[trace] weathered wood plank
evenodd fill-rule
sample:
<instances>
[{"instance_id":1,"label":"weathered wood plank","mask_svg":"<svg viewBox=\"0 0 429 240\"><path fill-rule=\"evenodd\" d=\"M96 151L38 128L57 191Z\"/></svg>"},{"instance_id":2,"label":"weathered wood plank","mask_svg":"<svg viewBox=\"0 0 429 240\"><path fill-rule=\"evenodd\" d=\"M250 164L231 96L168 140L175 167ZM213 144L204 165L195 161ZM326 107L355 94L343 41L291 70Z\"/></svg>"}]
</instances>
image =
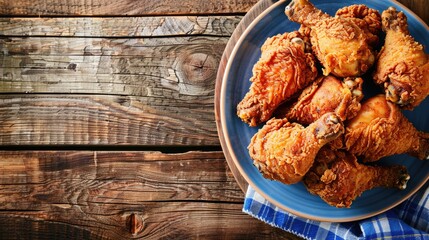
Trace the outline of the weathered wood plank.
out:
<instances>
[{"instance_id":1,"label":"weathered wood plank","mask_svg":"<svg viewBox=\"0 0 429 240\"><path fill-rule=\"evenodd\" d=\"M138 39L76 38L48 38L32 37L30 38L6 38L0 39L0 92L19 93L29 92L34 93L86 93L140 96L154 96L184 100L197 96L204 98L212 97L214 92L214 85L217 69L227 38L209 37L158 38Z\"/></svg>"},{"instance_id":2,"label":"weathered wood plank","mask_svg":"<svg viewBox=\"0 0 429 240\"><path fill-rule=\"evenodd\" d=\"M184 0L179 2L144 0L109 0L73 1L73 4L68 0L60 0L48 2L41 0L17 0L13 1L5 0L0 0L0 15L35 16L49 16L56 15L67 16L71 15L88 16L119 16L152 15L185 14L190 15L194 14L243 13L247 12L258 0L242 0L238 1L234 0L225 1L213 0Z\"/></svg>"},{"instance_id":3,"label":"weathered wood plank","mask_svg":"<svg viewBox=\"0 0 429 240\"><path fill-rule=\"evenodd\" d=\"M71 4L66 0L61 0L48 3L42 0L20 0L14 1L4 0L0 0L0 15L13 16L107 16L130 16L153 15L177 15L185 14L189 15L194 14L204 15L209 14L244 14L259 1L255 0L235 1L223 1L213 0L205 1L199 0L195 1L189 0L181 1L180 4L176 4L166 1L137 0L139 1L129 0L105 1L100 0L84 1L78 1ZM397 0L412 10L426 22L429 23L429 5L421 0ZM174 9L170 5L174 4Z\"/></svg>"},{"instance_id":4,"label":"weathered wood plank","mask_svg":"<svg viewBox=\"0 0 429 240\"><path fill-rule=\"evenodd\" d=\"M47 95L25 94L19 95L9 94L0 96L0 145L74 145L78 144L97 145L142 145L151 146L155 145L164 146L174 145L181 146L189 145L193 146L212 145L218 145L219 143L214 119L212 99L204 99L188 101L170 101L163 97L142 98L138 97L102 95L65 95L57 94Z\"/></svg>"},{"instance_id":5,"label":"weathered wood plank","mask_svg":"<svg viewBox=\"0 0 429 240\"><path fill-rule=\"evenodd\" d=\"M135 152L51 151L37 151L18 152L1 151L0 157L0 193L2 201L0 201L0 209L25 209L22 203L12 200L24 197L30 203L28 211L42 209L46 201L58 204L68 204L81 206L105 204L136 205L147 202L196 200L201 201L216 201L241 203L244 197L228 168L222 152L191 152L172 154L166 154L158 152Z\"/></svg>"},{"instance_id":6,"label":"weathered wood plank","mask_svg":"<svg viewBox=\"0 0 429 240\"><path fill-rule=\"evenodd\" d=\"M87 17L65 18L0 18L0 36L58 36L65 37L69 36L78 37L83 37L87 36L92 37L145 37L168 36L186 36L199 35L222 36L230 36L238 23L242 17L235 15L229 16L179 16L139 17L91 18Z\"/></svg>"},{"instance_id":7,"label":"weathered wood plank","mask_svg":"<svg viewBox=\"0 0 429 240\"><path fill-rule=\"evenodd\" d=\"M108 56L113 55L140 56L145 55L149 56L162 52L166 52L166 49L203 45L201 48L206 48L210 45L223 46L227 43L229 37L197 36L167 37L141 38L108 38L68 37L0 37L0 53L5 56L12 55L68 55L91 56ZM223 52L223 48L217 50L222 50L220 54Z\"/></svg>"},{"instance_id":8,"label":"weathered wood plank","mask_svg":"<svg viewBox=\"0 0 429 240\"><path fill-rule=\"evenodd\" d=\"M0 239L23 238L29 233L41 234L41 238L49 237L58 238L65 236L82 239L90 239L148 238L152 239L173 238L192 238L215 239L232 237L237 238L258 238L289 239L290 235L269 226L241 212L242 202L244 196L228 168L222 152L190 152L179 154L166 154L158 152L146 152L38 151L17 152L13 151L1 151L0 157ZM8 231L12 229L22 229L19 231ZM132 220L135 226L129 225Z\"/></svg>"},{"instance_id":9,"label":"weathered wood plank","mask_svg":"<svg viewBox=\"0 0 429 240\"><path fill-rule=\"evenodd\" d=\"M218 62L227 39L207 37L184 37L177 38L122 39L76 38L9 38L0 40L0 92L9 93L1 98L1 144L6 145L29 144L79 144L174 145L218 145L218 140L214 123L213 108L214 83ZM10 93L55 93L55 96L21 95L10 95ZM107 96L63 96L59 93L90 94L102 94Z\"/></svg>"},{"instance_id":10,"label":"weathered wood plank","mask_svg":"<svg viewBox=\"0 0 429 240\"><path fill-rule=\"evenodd\" d=\"M8 54L2 56L0 72L0 92L30 93L77 93L140 96L145 98L104 97L88 100L79 97L63 98L59 95L31 100L35 95L20 96L12 102L11 95L3 97L2 111L4 119L9 119L11 125L5 126L6 122L2 121L2 144L141 144L145 145L156 144L217 144L216 132L209 129L214 129L212 109L213 88L217 62L221 55L222 42L198 38L189 44L190 38L180 39L151 39L143 41L124 39L70 39L41 38L38 41L32 38L22 41L5 41L1 49ZM127 106L131 101L136 105L133 113L122 115L121 111L130 111ZM125 109L112 115L109 111L116 109L115 104ZM13 113L16 107L28 109L17 114ZM82 118L79 120L73 119L77 110ZM97 130L91 132L78 126L84 126ZM113 121L100 128L99 122ZM84 123L86 118L92 119L91 123ZM103 106L98 108L100 98ZM168 127L157 131L160 126ZM204 131L204 137L197 136ZM129 132L133 132L132 136L126 136ZM94 113L88 109L97 109ZM58 123L52 129L53 122ZM62 122L55 121L62 118ZM175 134L169 133L173 129Z\"/></svg>"},{"instance_id":11,"label":"weathered wood plank","mask_svg":"<svg viewBox=\"0 0 429 240\"><path fill-rule=\"evenodd\" d=\"M216 239L289 239L294 240L301 239L280 229L272 227L252 217L241 212L241 204L215 203L189 202L182 203L176 202L164 202L160 203L152 203L110 211L107 207L95 212L87 212L81 208L67 208L68 206L54 204L42 211L0 211L0 239L77 239L81 240L88 239ZM135 235L131 233L129 220L132 213L139 218Z\"/></svg>"}]
</instances>

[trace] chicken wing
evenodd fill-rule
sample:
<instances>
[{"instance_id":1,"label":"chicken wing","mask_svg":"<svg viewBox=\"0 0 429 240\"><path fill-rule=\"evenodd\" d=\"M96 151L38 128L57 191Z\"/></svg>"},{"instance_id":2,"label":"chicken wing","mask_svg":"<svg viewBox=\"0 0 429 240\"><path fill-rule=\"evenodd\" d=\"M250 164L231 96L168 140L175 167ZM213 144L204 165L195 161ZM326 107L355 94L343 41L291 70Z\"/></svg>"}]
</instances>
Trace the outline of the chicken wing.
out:
<instances>
[{"instance_id":1,"label":"chicken wing","mask_svg":"<svg viewBox=\"0 0 429 240\"><path fill-rule=\"evenodd\" d=\"M344 137L345 141L345 148L357 156L362 156L365 162L375 161L383 157L395 154L407 153L420 159L428 159L429 151L429 133L419 132L408 120L402 113L397 105L390 102L382 95L378 95L369 99L362 104L361 108L356 117L350 120L346 125L346 129Z\"/></svg>"},{"instance_id":2,"label":"chicken wing","mask_svg":"<svg viewBox=\"0 0 429 240\"><path fill-rule=\"evenodd\" d=\"M307 125L313 122L319 118L324 114L329 112L333 112L343 121L354 117L360 109L360 101L363 97L362 88L363 78L347 78L342 81L332 75L320 77L310 85L304 89L296 101L290 106L286 106L281 108L276 115L280 114L283 117L285 117L291 121L295 121L301 124ZM281 111L285 111L285 113L281 113Z\"/></svg>"},{"instance_id":3,"label":"chicken wing","mask_svg":"<svg viewBox=\"0 0 429 240\"><path fill-rule=\"evenodd\" d=\"M406 168L398 165L390 166L370 166L358 163L357 159L354 155L344 151L334 151L327 148L322 148L317 156L313 166L305 176L303 180L304 184L311 193L319 196L330 205L340 208L345 207L350 207L353 201L365 191L378 187L405 189L407 182L410 178Z\"/></svg>"},{"instance_id":4,"label":"chicken wing","mask_svg":"<svg viewBox=\"0 0 429 240\"><path fill-rule=\"evenodd\" d=\"M403 12L398 12L395 8L391 7L382 13L382 30L386 32L385 43L378 56L378 59L373 77L376 82L384 87L387 99L399 105L405 109L412 109L418 105L429 95L429 55L424 53L424 47L413 39L408 30L407 18Z\"/></svg>"},{"instance_id":5,"label":"chicken wing","mask_svg":"<svg viewBox=\"0 0 429 240\"><path fill-rule=\"evenodd\" d=\"M266 178L280 181L286 184L293 184L301 180L313 164L314 159L320 148L340 135L344 130L343 125L339 118L333 113L327 113L306 128L296 123L292 123L285 119L270 119L252 138L248 148L250 156L254 161L254 164Z\"/></svg>"},{"instance_id":6,"label":"chicken wing","mask_svg":"<svg viewBox=\"0 0 429 240\"><path fill-rule=\"evenodd\" d=\"M363 74L374 64L375 58L374 47L379 38L371 32L376 31L374 27L377 26L376 21L381 21L380 15L377 11L370 9L361 4L361 9L354 12L350 9L339 13L339 16L332 17L318 9L311 3L307 0L293 0L286 8L285 12L291 21L297 22L311 29L310 36L313 51L323 66L323 75L332 74L339 77L344 77L359 76ZM362 19L364 14L369 15L367 22Z\"/></svg>"},{"instance_id":7,"label":"chicken wing","mask_svg":"<svg viewBox=\"0 0 429 240\"><path fill-rule=\"evenodd\" d=\"M251 126L255 126L260 123L267 121L272 115L275 109L282 103L287 100L294 94L302 89L317 77L317 70L315 64L315 59L311 53L306 52L306 48L305 37L296 31L276 36L267 40L262 47L261 57L254 66L253 71L253 75L250 81L252 82L249 92L245 95L243 100L237 105L237 115L245 122Z\"/></svg>"}]
</instances>

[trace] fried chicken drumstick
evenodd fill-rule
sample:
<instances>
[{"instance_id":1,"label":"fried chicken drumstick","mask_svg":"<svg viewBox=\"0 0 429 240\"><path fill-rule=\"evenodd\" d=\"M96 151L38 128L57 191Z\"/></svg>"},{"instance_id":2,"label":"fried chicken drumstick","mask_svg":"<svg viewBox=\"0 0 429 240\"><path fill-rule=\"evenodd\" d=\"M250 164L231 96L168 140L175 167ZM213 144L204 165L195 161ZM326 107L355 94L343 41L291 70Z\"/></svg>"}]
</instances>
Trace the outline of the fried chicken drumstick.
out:
<instances>
[{"instance_id":1,"label":"fried chicken drumstick","mask_svg":"<svg viewBox=\"0 0 429 240\"><path fill-rule=\"evenodd\" d=\"M262 53L260 58L253 68L253 75L250 81L252 82L249 92L245 95L243 100L237 105L237 115L245 122L251 126L255 126L270 119L275 109L282 103L290 98L294 94L302 89L317 77L317 70L315 66L315 60L311 53L306 52L306 48L305 37L297 31L280 35L268 39L261 48Z\"/></svg>"},{"instance_id":2,"label":"fried chicken drumstick","mask_svg":"<svg viewBox=\"0 0 429 240\"><path fill-rule=\"evenodd\" d=\"M405 109L412 109L420 104L429 94L429 55L425 54L423 46L419 43L415 41L409 33L408 29L407 18L403 12L398 12L395 8L391 7L382 13L382 29L386 32L385 43L379 54L378 59L373 77L376 82L384 87L387 99L399 105Z\"/></svg>"},{"instance_id":3,"label":"fried chicken drumstick","mask_svg":"<svg viewBox=\"0 0 429 240\"><path fill-rule=\"evenodd\" d=\"M305 176L303 181L308 190L313 194L320 196L326 202L330 205L340 208L345 207L350 207L353 201L365 191L378 187L395 188L402 190L406 188L406 184L410 177L405 167L397 165L391 166L369 166L358 163L357 159L354 155L347 152L339 151L335 151L328 148L322 148L316 158L314 165Z\"/></svg>"},{"instance_id":4,"label":"fried chicken drumstick","mask_svg":"<svg viewBox=\"0 0 429 240\"><path fill-rule=\"evenodd\" d=\"M331 75L327 76L321 76L310 85L304 89L296 101L290 106L281 107L276 114L282 116L282 115L291 121L295 121L306 126L319 118L324 114L329 112L333 112L343 121L354 117L360 109L360 101L363 97L362 88L363 78L347 78L343 81Z\"/></svg>"},{"instance_id":5,"label":"fried chicken drumstick","mask_svg":"<svg viewBox=\"0 0 429 240\"><path fill-rule=\"evenodd\" d=\"M311 3L307 0L293 0L286 8L285 13L291 21L297 22L310 29L310 38L313 51L323 66L323 71L324 75L332 74L339 77L345 77L360 76L366 72L374 63L375 59L375 53L373 49L378 41L377 33L380 29L381 16L378 12L363 5L356 5L350 6L339 11L336 17L332 17L318 9Z\"/></svg>"},{"instance_id":6,"label":"fried chicken drumstick","mask_svg":"<svg viewBox=\"0 0 429 240\"><path fill-rule=\"evenodd\" d=\"M408 120L402 113L398 106L389 101L382 95L378 95L369 99L362 104L361 108L356 117L350 120L346 125L346 129L344 137L345 141L345 148L357 156L362 156L364 162L368 162L375 161L383 157L398 154L406 153L421 159L428 159L429 151L429 133L419 132Z\"/></svg>"},{"instance_id":7,"label":"fried chicken drumstick","mask_svg":"<svg viewBox=\"0 0 429 240\"><path fill-rule=\"evenodd\" d=\"M291 123L286 119L270 119L252 138L248 148L250 156L254 161L254 165L261 171L265 178L277 180L286 184L293 184L299 182L307 172L313 164L317 152L326 144L339 136L344 131L343 124L334 113L327 113L319 119L305 128L301 125L296 123Z\"/></svg>"}]
</instances>

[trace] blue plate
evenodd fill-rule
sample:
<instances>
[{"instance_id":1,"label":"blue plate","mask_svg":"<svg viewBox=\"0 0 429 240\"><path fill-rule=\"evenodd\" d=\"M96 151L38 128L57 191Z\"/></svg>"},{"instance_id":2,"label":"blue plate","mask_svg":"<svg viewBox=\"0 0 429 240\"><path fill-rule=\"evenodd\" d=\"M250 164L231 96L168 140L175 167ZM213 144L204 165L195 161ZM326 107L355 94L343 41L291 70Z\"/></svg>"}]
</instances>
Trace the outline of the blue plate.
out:
<instances>
[{"instance_id":1,"label":"blue plate","mask_svg":"<svg viewBox=\"0 0 429 240\"><path fill-rule=\"evenodd\" d=\"M243 98L250 86L249 80L252 74L253 65L257 62L260 56L260 47L268 37L281 33L293 31L299 28L299 24L289 21L283 10L290 1L280 1L271 6L253 21L240 38L229 58L222 84L220 100L220 119L225 140L224 151L228 151L234 163L242 175L253 188L271 202L280 208L299 216L320 221L342 222L363 219L383 212L401 203L418 190L429 178L429 161L422 161L406 155L397 155L381 159L380 164L400 164L406 166L411 176L406 190L399 190L378 188L365 192L353 202L351 208L336 208L328 205L317 196L310 194L302 183L291 185L286 185L279 182L265 179L253 165L247 149L251 138L257 131L259 127L253 128L242 122L236 115L236 106ZM398 10L402 11L408 16L409 29L413 37L425 46L426 52L429 45L429 29L427 25L409 10L399 3L389 0L382 1L370 0L330 0L326 1L318 0L313 0L313 5L332 15L340 8L352 4L364 4L381 12L390 6L394 6ZM421 105L412 111L403 112L419 131L429 132L429 97ZM380 90L370 83L364 87L364 92L368 97Z\"/></svg>"}]
</instances>

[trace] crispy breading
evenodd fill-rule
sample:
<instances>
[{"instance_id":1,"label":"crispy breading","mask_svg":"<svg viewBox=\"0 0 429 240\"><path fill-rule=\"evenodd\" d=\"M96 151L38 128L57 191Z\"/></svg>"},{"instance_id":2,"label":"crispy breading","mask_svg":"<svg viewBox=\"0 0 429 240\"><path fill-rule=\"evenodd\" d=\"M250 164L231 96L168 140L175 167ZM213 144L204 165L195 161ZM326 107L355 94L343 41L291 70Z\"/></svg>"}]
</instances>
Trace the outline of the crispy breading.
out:
<instances>
[{"instance_id":1,"label":"crispy breading","mask_svg":"<svg viewBox=\"0 0 429 240\"><path fill-rule=\"evenodd\" d=\"M332 17L318 9L311 3L307 0L293 0L287 7L285 12L291 21L297 22L311 29L310 36L313 51L323 66L323 71L324 75L332 74L339 77L344 77L361 76L375 63L375 54L374 47L378 40L377 35L372 33L377 31L378 23L372 23L372 21L381 21L379 14L376 10L370 9L363 5L352 7L352 6L339 12L339 16ZM356 11L352 11L355 7Z\"/></svg>"},{"instance_id":2,"label":"crispy breading","mask_svg":"<svg viewBox=\"0 0 429 240\"><path fill-rule=\"evenodd\" d=\"M342 121L353 118L360 109L360 102L363 97L362 88L363 78L347 78L342 81L332 75L320 77L310 85L303 90L296 101L291 104L291 106L287 105L278 110L277 116L283 116L287 118L291 121L295 121L301 124L307 125L310 124L319 118L324 114L330 112L334 112L340 119Z\"/></svg>"},{"instance_id":3,"label":"crispy breading","mask_svg":"<svg viewBox=\"0 0 429 240\"><path fill-rule=\"evenodd\" d=\"M384 87L387 99L399 105L405 109L412 109L419 105L429 94L429 55L424 52L423 45L415 41L409 33L408 29L407 18L403 12L398 12L395 8L391 7L382 13L382 21L383 29L386 33L385 42L383 47L379 54L375 71L373 75L374 81Z\"/></svg>"},{"instance_id":4,"label":"crispy breading","mask_svg":"<svg viewBox=\"0 0 429 240\"><path fill-rule=\"evenodd\" d=\"M237 115L245 122L251 126L255 126L270 119L275 109L282 103L286 101L296 93L301 90L317 77L317 72L315 60L312 54L305 51L305 45L304 38L298 31L287 33L269 38L262 47L262 52L260 58L253 68L253 75L250 80L252 83L249 91L244 97L237 107Z\"/></svg>"},{"instance_id":5,"label":"crispy breading","mask_svg":"<svg viewBox=\"0 0 429 240\"><path fill-rule=\"evenodd\" d=\"M400 165L386 166L371 166L358 163L357 159L354 155L344 151L335 151L328 148L323 148L318 154L312 167L306 175L303 181L309 191L313 194L320 196L324 201L333 206L341 208L351 206L353 201L365 191L378 187L405 189L406 184L410 177L405 167Z\"/></svg>"},{"instance_id":6,"label":"crispy breading","mask_svg":"<svg viewBox=\"0 0 429 240\"><path fill-rule=\"evenodd\" d=\"M382 95L378 95L369 99L362 104L361 109L355 118L346 124L346 131L344 136L345 142L345 148L352 153L363 157L363 161L369 162L379 160L380 158L396 154L408 153L421 159L426 159L429 154L429 133L419 132L408 120L402 113L397 105L390 102Z\"/></svg>"},{"instance_id":7,"label":"crispy breading","mask_svg":"<svg viewBox=\"0 0 429 240\"><path fill-rule=\"evenodd\" d=\"M254 165L260 170L264 177L282 182L286 184L293 184L300 181L310 168L319 149L343 133L344 129L342 123L334 113L327 113L304 129L302 125L295 123L291 123L286 119L272 119L265 124L252 138L248 148L250 156L254 161Z\"/></svg>"}]
</instances>

